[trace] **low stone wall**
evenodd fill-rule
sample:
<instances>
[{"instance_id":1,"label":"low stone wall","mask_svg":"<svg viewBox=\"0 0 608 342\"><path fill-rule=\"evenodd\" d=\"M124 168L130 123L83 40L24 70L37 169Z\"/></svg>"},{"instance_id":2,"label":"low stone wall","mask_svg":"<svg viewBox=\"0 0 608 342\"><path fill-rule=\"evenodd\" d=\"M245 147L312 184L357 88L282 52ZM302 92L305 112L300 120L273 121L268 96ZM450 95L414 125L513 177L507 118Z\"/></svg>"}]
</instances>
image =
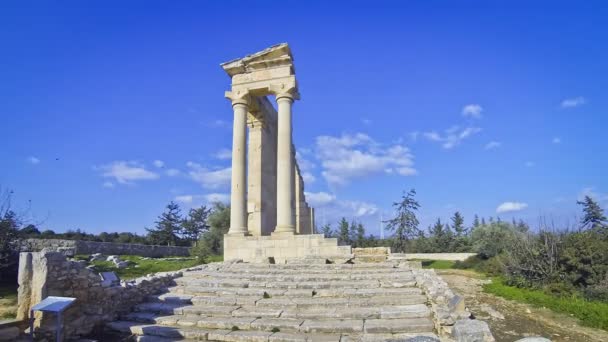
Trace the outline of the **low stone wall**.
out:
<instances>
[{"instance_id":1,"label":"low stone wall","mask_svg":"<svg viewBox=\"0 0 608 342\"><path fill-rule=\"evenodd\" d=\"M102 242L53 239L26 239L21 241L21 252L39 252L43 250L61 252L65 254L89 254L100 253L104 255L136 255L146 257L186 256L189 256L189 247L149 245L135 244Z\"/></svg>"},{"instance_id":2,"label":"low stone wall","mask_svg":"<svg viewBox=\"0 0 608 342\"><path fill-rule=\"evenodd\" d=\"M32 306L49 296L75 297L77 301L63 314L64 327L63 334L66 338L73 338L86 335L92 332L94 328L102 324L116 319L120 313L128 312L135 305L143 301L146 296L161 292L169 286L174 285L173 279L181 276L182 272L166 272L140 278L113 286L103 283L100 275L86 268L85 262L69 261L63 254L56 252L25 252L20 254L19 275L18 305L17 320L29 320L29 311ZM35 331L37 336L49 336L53 335L55 316L36 312Z\"/></svg>"},{"instance_id":3,"label":"low stone wall","mask_svg":"<svg viewBox=\"0 0 608 342\"><path fill-rule=\"evenodd\" d=\"M419 260L436 260L459 261L463 261L470 257L477 255L476 253L392 253L389 259Z\"/></svg>"}]
</instances>

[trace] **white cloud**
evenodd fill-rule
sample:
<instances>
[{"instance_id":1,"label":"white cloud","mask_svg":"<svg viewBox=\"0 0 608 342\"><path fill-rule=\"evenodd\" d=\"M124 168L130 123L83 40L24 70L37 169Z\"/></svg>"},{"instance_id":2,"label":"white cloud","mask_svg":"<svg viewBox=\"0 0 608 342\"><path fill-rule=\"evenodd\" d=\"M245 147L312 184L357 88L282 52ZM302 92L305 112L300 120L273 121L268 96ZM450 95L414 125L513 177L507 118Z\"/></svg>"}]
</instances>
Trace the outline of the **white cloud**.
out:
<instances>
[{"instance_id":1,"label":"white cloud","mask_svg":"<svg viewBox=\"0 0 608 342\"><path fill-rule=\"evenodd\" d=\"M521 202L503 202L503 203L499 205L496 209L497 214L498 213L503 213L519 211L526 209L528 206L528 204Z\"/></svg>"},{"instance_id":2,"label":"white cloud","mask_svg":"<svg viewBox=\"0 0 608 342\"><path fill-rule=\"evenodd\" d=\"M305 192L305 197L308 204L313 207L321 207L329 204L335 201L336 200L336 196L332 194L330 194L326 192L316 192L318 193Z\"/></svg>"},{"instance_id":3,"label":"white cloud","mask_svg":"<svg viewBox=\"0 0 608 342\"><path fill-rule=\"evenodd\" d=\"M335 218L342 217L359 217L373 215L378 212L378 208L375 204L361 201L345 200L338 200L335 195L325 192L319 192L315 193L305 192L305 196L308 204L313 207L319 209L323 208L323 212Z\"/></svg>"},{"instance_id":4,"label":"white cloud","mask_svg":"<svg viewBox=\"0 0 608 342\"><path fill-rule=\"evenodd\" d=\"M218 128L225 128L230 127L230 122L221 119L217 119L209 122L207 122L207 125L211 127Z\"/></svg>"},{"instance_id":5,"label":"white cloud","mask_svg":"<svg viewBox=\"0 0 608 342\"><path fill-rule=\"evenodd\" d=\"M536 165L535 162L531 161L528 161L523 164L527 167L534 167Z\"/></svg>"},{"instance_id":6,"label":"white cloud","mask_svg":"<svg viewBox=\"0 0 608 342\"><path fill-rule=\"evenodd\" d=\"M102 171L102 176L106 178L113 178L117 183L124 184L133 184L133 182L141 180L151 180L158 179L159 175L146 169L144 165L135 161L115 161L97 168Z\"/></svg>"},{"instance_id":7,"label":"white cloud","mask_svg":"<svg viewBox=\"0 0 608 342\"><path fill-rule=\"evenodd\" d=\"M312 173L308 172L302 172L302 174L301 175L304 182L304 184L311 184L315 182L316 180L316 178Z\"/></svg>"},{"instance_id":8,"label":"white cloud","mask_svg":"<svg viewBox=\"0 0 608 342\"><path fill-rule=\"evenodd\" d=\"M579 201L584 199L585 196L588 196L600 203L604 203L608 204L608 193L602 193L597 191L595 187L587 187L582 189L577 198Z\"/></svg>"},{"instance_id":9,"label":"white cloud","mask_svg":"<svg viewBox=\"0 0 608 342\"><path fill-rule=\"evenodd\" d=\"M345 134L339 137L327 136L319 136L316 140L316 147L317 157L321 162L323 168L322 175L330 185L345 185L353 179L380 173L394 173L407 176L416 174L414 167L413 156L407 147L397 144L386 147L376 142L366 134L358 133L353 135Z\"/></svg>"},{"instance_id":10,"label":"white cloud","mask_svg":"<svg viewBox=\"0 0 608 342\"><path fill-rule=\"evenodd\" d=\"M469 117L475 119L479 119L482 117L483 107L478 104L469 104L465 106L464 106L462 110L462 115L465 117Z\"/></svg>"},{"instance_id":11,"label":"white cloud","mask_svg":"<svg viewBox=\"0 0 608 342\"><path fill-rule=\"evenodd\" d=\"M413 131L413 132L408 133L409 138L414 142L416 142L417 141L420 134L421 133L417 131Z\"/></svg>"},{"instance_id":12,"label":"white cloud","mask_svg":"<svg viewBox=\"0 0 608 342\"><path fill-rule=\"evenodd\" d=\"M588 101L583 97L581 96L578 97L565 99L561 102L561 107L564 108L571 108L583 105Z\"/></svg>"},{"instance_id":13,"label":"white cloud","mask_svg":"<svg viewBox=\"0 0 608 342\"><path fill-rule=\"evenodd\" d=\"M502 143L497 141L492 141L485 145L484 149L486 150L490 150L498 148L502 146Z\"/></svg>"},{"instance_id":14,"label":"white cloud","mask_svg":"<svg viewBox=\"0 0 608 342\"><path fill-rule=\"evenodd\" d=\"M561 138L557 137L555 137L552 139L552 143L555 144L560 144L561 142Z\"/></svg>"},{"instance_id":15,"label":"white cloud","mask_svg":"<svg viewBox=\"0 0 608 342\"><path fill-rule=\"evenodd\" d=\"M191 179L198 183L205 188L213 189L222 187L226 187L230 185L231 179L231 167L221 169L213 170L203 167L199 164L194 162L188 161L187 165L190 170L188 173Z\"/></svg>"},{"instance_id":16,"label":"white cloud","mask_svg":"<svg viewBox=\"0 0 608 342\"><path fill-rule=\"evenodd\" d=\"M230 160L232 157L232 151L228 149L222 149L215 153L215 158L222 160Z\"/></svg>"},{"instance_id":17,"label":"white cloud","mask_svg":"<svg viewBox=\"0 0 608 342\"><path fill-rule=\"evenodd\" d=\"M163 161L159 160L155 160L154 159L153 164L155 167L160 168L164 167L165 163Z\"/></svg>"},{"instance_id":18,"label":"white cloud","mask_svg":"<svg viewBox=\"0 0 608 342\"><path fill-rule=\"evenodd\" d=\"M176 176L180 174L181 174L180 170L173 168L169 168L171 169L167 169L165 173L169 176L172 177Z\"/></svg>"},{"instance_id":19,"label":"white cloud","mask_svg":"<svg viewBox=\"0 0 608 342\"><path fill-rule=\"evenodd\" d=\"M296 151L296 158L298 165L302 171L308 171L316 167L316 166L313 162L303 157L305 156L302 155L312 153L306 149L300 149Z\"/></svg>"},{"instance_id":20,"label":"white cloud","mask_svg":"<svg viewBox=\"0 0 608 342\"><path fill-rule=\"evenodd\" d=\"M179 195L181 196L176 196L174 199L175 201L183 203L188 204L192 203L194 199L194 195Z\"/></svg>"},{"instance_id":21,"label":"white cloud","mask_svg":"<svg viewBox=\"0 0 608 342\"><path fill-rule=\"evenodd\" d=\"M115 187L114 183L110 182L111 181L107 181L102 184L102 186L106 188L113 188Z\"/></svg>"},{"instance_id":22,"label":"white cloud","mask_svg":"<svg viewBox=\"0 0 608 342\"><path fill-rule=\"evenodd\" d=\"M218 202L229 203L230 201L230 194L220 193L209 193L211 194L197 195L180 195L175 197L174 200L178 202L190 205L198 203L198 204Z\"/></svg>"},{"instance_id":23,"label":"white cloud","mask_svg":"<svg viewBox=\"0 0 608 342\"><path fill-rule=\"evenodd\" d=\"M222 193L213 193L205 195L205 200L209 203L216 202L229 203L230 201L230 194Z\"/></svg>"},{"instance_id":24,"label":"white cloud","mask_svg":"<svg viewBox=\"0 0 608 342\"><path fill-rule=\"evenodd\" d=\"M26 161L31 164L35 165L40 163L40 159L36 157L32 156L31 156L27 158Z\"/></svg>"},{"instance_id":25,"label":"white cloud","mask_svg":"<svg viewBox=\"0 0 608 342\"><path fill-rule=\"evenodd\" d=\"M475 127L469 127L461 128L458 126L452 126L444 131L443 135L433 131L423 133L424 137L431 141L441 143L442 148L447 149L451 149L460 144L464 140L481 131L481 128Z\"/></svg>"}]
</instances>

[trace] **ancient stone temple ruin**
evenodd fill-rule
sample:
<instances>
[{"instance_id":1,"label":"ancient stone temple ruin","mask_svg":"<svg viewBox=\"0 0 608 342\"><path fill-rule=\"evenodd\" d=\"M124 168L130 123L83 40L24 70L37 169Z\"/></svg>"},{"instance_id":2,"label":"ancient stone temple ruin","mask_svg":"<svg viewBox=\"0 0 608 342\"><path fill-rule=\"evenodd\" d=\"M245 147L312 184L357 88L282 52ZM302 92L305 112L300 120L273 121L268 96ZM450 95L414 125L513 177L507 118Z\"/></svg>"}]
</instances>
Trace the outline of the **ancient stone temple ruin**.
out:
<instances>
[{"instance_id":1,"label":"ancient stone temple ruin","mask_svg":"<svg viewBox=\"0 0 608 342\"><path fill-rule=\"evenodd\" d=\"M233 128L231 203L231 227L224 239L224 260L239 259L246 261L265 261L271 258L276 261L312 256L337 256L350 254L350 247L337 247L337 239L328 239L319 234L315 234L314 209L309 207L305 198L303 180L295 156L295 150L292 139L292 105L300 98L291 51L287 44L278 44L263 51L221 64L232 80L231 90L226 92L226 97L231 100L234 114ZM275 96L277 112L268 96ZM247 132L249 132L249 144L247 147Z\"/></svg>"}]
</instances>

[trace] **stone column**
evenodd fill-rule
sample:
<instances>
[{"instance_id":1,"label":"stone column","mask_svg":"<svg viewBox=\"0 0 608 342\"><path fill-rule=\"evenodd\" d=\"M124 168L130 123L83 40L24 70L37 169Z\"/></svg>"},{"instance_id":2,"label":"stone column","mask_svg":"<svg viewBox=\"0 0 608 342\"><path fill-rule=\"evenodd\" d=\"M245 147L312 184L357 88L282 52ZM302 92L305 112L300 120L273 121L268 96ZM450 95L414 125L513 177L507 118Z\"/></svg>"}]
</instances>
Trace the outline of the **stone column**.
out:
<instances>
[{"instance_id":1,"label":"stone column","mask_svg":"<svg viewBox=\"0 0 608 342\"><path fill-rule=\"evenodd\" d=\"M292 155L292 106L294 99L293 95L289 93L281 93L276 95L278 107L278 128L277 151L277 224L275 232L280 233L295 233L295 225L294 220L295 216L294 205L294 165Z\"/></svg>"},{"instance_id":2,"label":"stone column","mask_svg":"<svg viewBox=\"0 0 608 342\"><path fill-rule=\"evenodd\" d=\"M246 177L246 160L247 122L248 102L246 98L233 98L232 102L234 114L233 131L232 164L231 193L231 205L230 226L228 234L246 235L248 231L247 226Z\"/></svg>"}]
</instances>

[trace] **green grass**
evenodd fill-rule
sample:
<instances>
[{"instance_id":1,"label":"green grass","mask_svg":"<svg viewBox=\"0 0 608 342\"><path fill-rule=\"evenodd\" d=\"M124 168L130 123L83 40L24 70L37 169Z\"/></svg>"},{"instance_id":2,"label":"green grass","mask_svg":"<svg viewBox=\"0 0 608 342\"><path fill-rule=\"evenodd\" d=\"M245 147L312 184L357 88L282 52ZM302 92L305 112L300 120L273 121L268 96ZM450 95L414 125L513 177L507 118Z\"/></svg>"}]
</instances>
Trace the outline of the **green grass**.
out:
<instances>
[{"instance_id":1,"label":"green grass","mask_svg":"<svg viewBox=\"0 0 608 342\"><path fill-rule=\"evenodd\" d=\"M8 284L0 283L0 319L11 319L15 318L17 306L17 284Z\"/></svg>"},{"instance_id":2,"label":"green grass","mask_svg":"<svg viewBox=\"0 0 608 342\"><path fill-rule=\"evenodd\" d=\"M177 260L147 259L138 256L128 255L121 255L119 259L132 262L127 268L121 269L116 268L113 262L107 261L95 261L90 264L94 265L97 272L105 272L110 271L114 272L122 279L128 280L146 275L151 273L172 271L195 266L201 264L194 257L182 258L184 260ZM209 258L210 262L222 260L222 256L214 256ZM87 256L76 256L76 259L81 260L87 260Z\"/></svg>"},{"instance_id":3,"label":"green grass","mask_svg":"<svg viewBox=\"0 0 608 342\"><path fill-rule=\"evenodd\" d=\"M608 330L608 303L593 301L589 301L577 296L567 297L557 297L546 293L540 290L527 289L510 286L505 284L501 278L493 278L493 282L489 284L484 285L484 291L507 299L530 304L536 307L544 307L553 311L572 315L580 320L582 324L590 327Z\"/></svg>"},{"instance_id":4,"label":"green grass","mask_svg":"<svg viewBox=\"0 0 608 342\"><path fill-rule=\"evenodd\" d=\"M424 269L452 269L455 263L454 261L444 260L421 260L421 264Z\"/></svg>"}]
</instances>

